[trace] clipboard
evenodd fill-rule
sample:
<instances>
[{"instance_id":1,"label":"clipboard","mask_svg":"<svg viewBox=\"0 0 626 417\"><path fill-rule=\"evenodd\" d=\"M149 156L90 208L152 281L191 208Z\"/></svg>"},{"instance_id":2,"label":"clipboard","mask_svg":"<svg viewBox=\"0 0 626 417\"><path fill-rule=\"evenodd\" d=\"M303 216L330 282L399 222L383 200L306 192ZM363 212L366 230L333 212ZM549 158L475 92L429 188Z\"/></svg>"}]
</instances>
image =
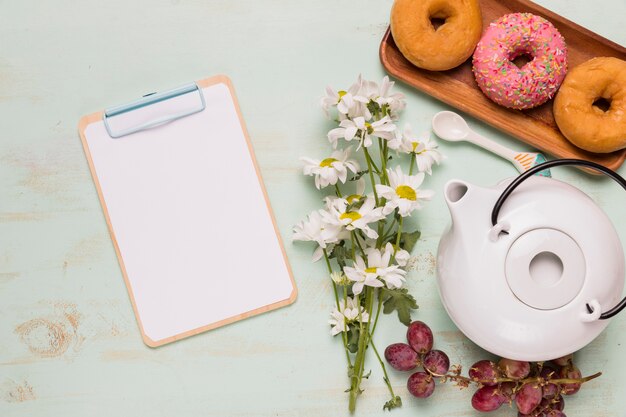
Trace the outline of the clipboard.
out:
<instances>
[{"instance_id":1,"label":"clipboard","mask_svg":"<svg viewBox=\"0 0 626 417\"><path fill-rule=\"evenodd\" d=\"M145 344L156 347L293 303L298 295L295 283L230 79L225 76L216 76L161 93L153 93L131 103L115 107L83 117L79 123L79 133L135 315Z\"/></svg>"}]
</instances>

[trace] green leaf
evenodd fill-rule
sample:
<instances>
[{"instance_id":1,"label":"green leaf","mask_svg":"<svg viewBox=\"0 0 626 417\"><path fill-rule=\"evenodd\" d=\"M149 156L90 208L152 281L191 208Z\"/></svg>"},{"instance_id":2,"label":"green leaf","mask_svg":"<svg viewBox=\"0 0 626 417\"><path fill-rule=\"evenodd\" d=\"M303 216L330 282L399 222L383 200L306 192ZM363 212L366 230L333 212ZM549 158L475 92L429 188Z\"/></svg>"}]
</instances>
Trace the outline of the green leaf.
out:
<instances>
[{"instance_id":1,"label":"green leaf","mask_svg":"<svg viewBox=\"0 0 626 417\"><path fill-rule=\"evenodd\" d=\"M406 251L411 252L419 239L421 235L421 231L417 230L409 233L403 232L401 236L400 247Z\"/></svg>"},{"instance_id":2,"label":"green leaf","mask_svg":"<svg viewBox=\"0 0 626 417\"><path fill-rule=\"evenodd\" d=\"M402 402L400 396L396 396L384 404L383 409L384 410L392 410L393 408L397 408L402 406Z\"/></svg>"},{"instance_id":3,"label":"green leaf","mask_svg":"<svg viewBox=\"0 0 626 417\"><path fill-rule=\"evenodd\" d=\"M411 311L418 308L415 298L410 294L406 288L396 289L389 289L382 287L383 305L383 311L385 314L389 314L394 311L396 311L401 322L407 326L411 323Z\"/></svg>"},{"instance_id":4,"label":"green leaf","mask_svg":"<svg viewBox=\"0 0 626 417\"><path fill-rule=\"evenodd\" d=\"M354 176L349 179L349 181L356 181L360 179L363 176L369 173L369 170L365 170L361 171L358 171Z\"/></svg>"},{"instance_id":5,"label":"green leaf","mask_svg":"<svg viewBox=\"0 0 626 417\"><path fill-rule=\"evenodd\" d=\"M351 255L347 249L343 245L343 241L342 244L338 245L335 246L330 256L330 258L336 258L336 260L339 265L342 269L346 266L346 259L351 257Z\"/></svg>"},{"instance_id":6,"label":"green leaf","mask_svg":"<svg viewBox=\"0 0 626 417\"><path fill-rule=\"evenodd\" d=\"M376 114L381 111L381 107L376 101L370 100L367 105L368 110L373 114Z\"/></svg>"},{"instance_id":7,"label":"green leaf","mask_svg":"<svg viewBox=\"0 0 626 417\"><path fill-rule=\"evenodd\" d=\"M349 352L354 353L358 352L359 331L359 327L357 326L351 326L348 331L348 336L347 334L348 342L348 348Z\"/></svg>"}]
</instances>

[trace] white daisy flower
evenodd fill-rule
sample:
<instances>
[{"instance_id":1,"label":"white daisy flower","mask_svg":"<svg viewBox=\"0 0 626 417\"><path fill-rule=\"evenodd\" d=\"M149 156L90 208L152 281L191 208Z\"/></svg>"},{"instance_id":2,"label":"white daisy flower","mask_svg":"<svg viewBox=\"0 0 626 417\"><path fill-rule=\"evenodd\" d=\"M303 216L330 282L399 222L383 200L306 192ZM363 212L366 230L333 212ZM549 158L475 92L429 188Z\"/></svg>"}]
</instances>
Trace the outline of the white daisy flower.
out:
<instances>
[{"instance_id":1,"label":"white daisy flower","mask_svg":"<svg viewBox=\"0 0 626 417\"><path fill-rule=\"evenodd\" d=\"M329 132L327 136L334 149L337 148L337 144L338 140L342 138L349 142L356 137L357 133L359 130L359 126L365 126L365 120L361 117L354 121L350 119L345 119L341 121L338 128L333 129Z\"/></svg>"},{"instance_id":2,"label":"white daisy flower","mask_svg":"<svg viewBox=\"0 0 626 417\"><path fill-rule=\"evenodd\" d=\"M377 232L369 227L368 224L384 218L382 211L384 209L375 207L375 200L371 197L367 197L363 203L358 209L347 211L349 204L346 199L340 198L327 198L327 203L328 211L322 212L324 222L333 225L343 227L348 231L352 231L356 229L361 229L369 238L378 238Z\"/></svg>"},{"instance_id":3,"label":"white daisy flower","mask_svg":"<svg viewBox=\"0 0 626 417\"><path fill-rule=\"evenodd\" d=\"M365 181L363 178L359 178L356 182L356 190L354 194L349 195L345 198L348 203L352 203L359 200L360 199L364 196L365 186Z\"/></svg>"},{"instance_id":4,"label":"white daisy flower","mask_svg":"<svg viewBox=\"0 0 626 417\"><path fill-rule=\"evenodd\" d=\"M331 335L334 336L342 332L348 332L348 325L353 322L359 322L359 312L361 317L360 322L365 323L369 321L369 315L364 308L357 303L355 298L347 297L346 301L340 299L339 306L339 310L335 307L331 313L331 318L328 322L331 326Z\"/></svg>"},{"instance_id":5,"label":"white daisy flower","mask_svg":"<svg viewBox=\"0 0 626 417\"><path fill-rule=\"evenodd\" d=\"M400 112L406 107L406 103L404 95L400 93L390 94L395 82L390 81L388 76L385 76L381 84L378 97L374 100L382 107L387 105L387 110L392 120L396 120L398 117Z\"/></svg>"},{"instance_id":6,"label":"white daisy flower","mask_svg":"<svg viewBox=\"0 0 626 417\"><path fill-rule=\"evenodd\" d=\"M349 284L350 282L346 276L342 271L335 271L330 274L331 281L332 280L337 285L341 286L345 286Z\"/></svg>"},{"instance_id":7,"label":"white daisy flower","mask_svg":"<svg viewBox=\"0 0 626 417\"><path fill-rule=\"evenodd\" d=\"M294 226L292 239L295 241L311 241L316 242L319 246L315 251L313 257L313 261L319 260L323 255L323 249L325 249L331 244L336 243L343 239L349 238L349 234L339 225L325 223L323 219L329 214L324 210L320 209L309 214L307 218Z\"/></svg>"},{"instance_id":8,"label":"white daisy flower","mask_svg":"<svg viewBox=\"0 0 626 417\"><path fill-rule=\"evenodd\" d=\"M359 165L357 161L349 158L352 148L334 151L328 159L318 160L304 157L300 159L305 163L303 170L304 175L315 176L315 184L318 189L331 185L335 185L339 181L345 184L349 170L355 173L359 170Z\"/></svg>"},{"instance_id":9,"label":"white daisy flower","mask_svg":"<svg viewBox=\"0 0 626 417\"><path fill-rule=\"evenodd\" d=\"M393 139L395 135L396 125L394 124L389 116L386 116L381 119L377 121L370 124L366 124L366 130L364 131L363 142L363 146L369 147L372 142L370 136L377 137L387 140Z\"/></svg>"},{"instance_id":10,"label":"white daisy flower","mask_svg":"<svg viewBox=\"0 0 626 417\"><path fill-rule=\"evenodd\" d=\"M331 130L328 134L328 139L336 149L338 139L343 138L348 142L356 138L360 140L359 150L361 146L368 147L372 145L372 137L378 137L383 139L390 140L394 138L394 132L397 128L389 116L385 117L377 121L371 123L366 121L364 117L357 117L353 119L345 119L340 122L340 127Z\"/></svg>"},{"instance_id":11,"label":"white daisy flower","mask_svg":"<svg viewBox=\"0 0 626 417\"><path fill-rule=\"evenodd\" d=\"M345 90L335 91L332 87L328 86L325 88L326 96L321 99L320 104L325 113L329 116L329 112L331 108L336 106L340 113L347 114L349 109L354 105L354 95L358 93L360 86L358 83L354 83L346 92Z\"/></svg>"},{"instance_id":12,"label":"white daisy flower","mask_svg":"<svg viewBox=\"0 0 626 417\"><path fill-rule=\"evenodd\" d=\"M420 190L419 188L423 181L425 174L422 172L416 175L410 176L404 174L399 166L395 170L387 169L390 186L380 184L376 184L376 190L378 194L388 200L383 209L384 216L389 214L398 208L399 214L403 217L409 216L412 211L421 208L421 201L426 200L430 200L434 194L431 190Z\"/></svg>"},{"instance_id":13,"label":"white daisy flower","mask_svg":"<svg viewBox=\"0 0 626 417\"><path fill-rule=\"evenodd\" d=\"M392 245L391 248L395 249L395 262L402 267L405 267L410 259L410 254L409 252L394 245ZM364 240L363 248L368 249L376 249L377 243L377 239L372 239L368 238ZM391 246L391 243L386 244Z\"/></svg>"},{"instance_id":14,"label":"white daisy flower","mask_svg":"<svg viewBox=\"0 0 626 417\"><path fill-rule=\"evenodd\" d=\"M365 286L378 287L386 286L391 289L401 288L405 280L406 271L402 270L399 265L389 265L394 252L393 246L388 243L383 250L372 248L366 249L367 261L367 265L360 256L357 256L353 267L345 267L344 271L347 277L354 282L352 289L354 294L360 294Z\"/></svg>"},{"instance_id":15,"label":"white daisy flower","mask_svg":"<svg viewBox=\"0 0 626 417\"><path fill-rule=\"evenodd\" d=\"M439 152L437 143L431 137L428 131L424 132L419 136L414 135L410 125L407 124L402 135L402 141L400 147L401 150L410 154L415 154L415 159L419 172L427 172L430 176L432 173L432 167L436 162L437 166L443 159L443 155Z\"/></svg>"},{"instance_id":16,"label":"white daisy flower","mask_svg":"<svg viewBox=\"0 0 626 417\"><path fill-rule=\"evenodd\" d=\"M379 96L380 91L378 85L375 81L367 80L362 80L361 87L358 94L363 97L369 100L375 101Z\"/></svg>"},{"instance_id":17,"label":"white daisy flower","mask_svg":"<svg viewBox=\"0 0 626 417\"><path fill-rule=\"evenodd\" d=\"M403 132L396 130L394 134L393 138L387 141L388 147L393 150L400 150L404 151L404 149L402 149L403 142L404 140L403 136Z\"/></svg>"},{"instance_id":18,"label":"white daisy flower","mask_svg":"<svg viewBox=\"0 0 626 417\"><path fill-rule=\"evenodd\" d=\"M368 120L371 119L372 116L367 107L368 100L359 93L361 89L363 82L360 74L356 82L346 91L344 90L336 91L330 86L326 86L326 96L321 99L320 104L326 115L329 117L331 108L336 106L340 119L348 118L353 118L361 116Z\"/></svg>"},{"instance_id":19,"label":"white daisy flower","mask_svg":"<svg viewBox=\"0 0 626 417\"><path fill-rule=\"evenodd\" d=\"M402 267L405 267L410 259L410 253L404 249L396 248L395 258L394 258L396 263Z\"/></svg>"}]
</instances>

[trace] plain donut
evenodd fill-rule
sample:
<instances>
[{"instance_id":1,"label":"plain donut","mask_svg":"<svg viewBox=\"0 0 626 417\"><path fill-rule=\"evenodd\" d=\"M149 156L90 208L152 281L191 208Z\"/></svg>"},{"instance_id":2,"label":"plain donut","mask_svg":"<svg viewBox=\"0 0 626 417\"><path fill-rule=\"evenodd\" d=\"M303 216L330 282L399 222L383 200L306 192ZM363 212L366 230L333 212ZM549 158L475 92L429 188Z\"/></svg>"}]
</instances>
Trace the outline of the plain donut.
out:
<instances>
[{"instance_id":1,"label":"plain donut","mask_svg":"<svg viewBox=\"0 0 626 417\"><path fill-rule=\"evenodd\" d=\"M611 57L596 57L578 66L569 72L556 96L553 107L554 116L558 126L565 137L577 146L585 150L598 153L609 153L626 147L626 61ZM594 104L600 99L603 99L610 104L609 108L605 111Z\"/></svg>"},{"instance_id":2,"label":"plain donut","mask_svg":"<svg viewBox=\"0 0 626 417\"><path fill-rule=\"evenodd\" d=\"M439 71L451 69L461 64L471 56L482 32L482 20L480 8L477 0L395 0L391 12L390 25L394 41L403 55L415 66L428 70ZM443 24L435 29L430 19L440 19L445 20Z\"/></svg>"}]
</instances>

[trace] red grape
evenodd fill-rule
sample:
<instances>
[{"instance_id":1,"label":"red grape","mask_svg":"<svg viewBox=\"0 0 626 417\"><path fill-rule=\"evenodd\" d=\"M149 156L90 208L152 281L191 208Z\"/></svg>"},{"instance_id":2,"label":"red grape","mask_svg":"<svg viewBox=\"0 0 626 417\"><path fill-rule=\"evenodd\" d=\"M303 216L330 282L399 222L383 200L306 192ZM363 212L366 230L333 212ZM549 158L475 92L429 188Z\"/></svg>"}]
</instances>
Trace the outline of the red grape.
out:
<instances>
[{"instance_id":1,"label":"red grape","mask_svg":"<svg viewBox=\"0 0 626 417\"><path fill-rule=\"evenodd\" d=\"M565 366L559 370L559 377L563 378L572 379L580 379L582 376L581 372L576 366L573 365L569 366ZM563 384L563 393L567 395L572 395L578 392L581 387L581 383L572 383L568 384Z\"/></svg>"},{"instance_id":2,"label":"red grape","mask_svg":"<svg viewBox=\"0 0 626 417\"><path fill-rule=\"evenodd\" d=\"M550 367L544 366L541 371L540 376L546 380L546 384L543 387L543 397L550 400L555 397L559 392L559 387L555 384L549 382L549 379L556 378L557 376L557 371Z\"/></svg>"},{"instance_id":3,"label":"red grape","mask_svg":"<svg viewBox=\"0 0 626 417\"><path fill-rule=\"evenodd\" d=\"M528 376L530 372L530 363L523 361L518 361L504 358L500 360L498 365L500 369L507 377L515 379L522 379Z\"/></svg>"},{"instance_id":4,"label":"red grape","mask_svg":"<svg viewBox=\"0 0 626 417\"><path fill-rule=\"evenodd\" d=\"M424 323L420 321L413 321L409 326L407 332L407 339L410 346L416 351L421 354L425 354L431 350L433 346L433 334L429 326Z\"/></svg>"},{"instance_id":5,"label":"red grape","mask_svg":"<svg viewBox=\"0 0 626 417\"><path fill-rule=\"evenodd\" d=\"M572 364L573 362L573 354L569 354L560 358L554 359L552 362L559 366L567 366Z\"/></svg>"},{"instance_id":6,"label":"red grape","mask_svg":"<svg viewBox=\"0 0 626 417\"><path fill-rule=\"evenodd\" d=\"M503 396L504 395L507 399L508 400L514 400L516 395L515 390L517 384L513 382L508 382L508 381L499 384L499 389Z\"/></svg>"},{"instance_id":7,"label":"red grape","mask_svg":"<svg viewBox=\"0 0 626 417\"><path fill-rule=\"evenodd\" d=\"M497 387L493 386L483 386L475 392L473 396L471 401L473 408L477 410L486 412L493 411L497 409L506 402L506 398L499 391Z\"/></svg>"},{"instance_id":8,"label":"red grape","mask_svg":"<svg viewBox=\"0 0 626 417\"><path fill-rule=\"evenodd\" d=\"M432 376L425 372L420 371L412 374L409 378L407 382L407 388L410 393L414 396L420 398L425 398L431 396L435 389L435 382Z\"/></svg>"},{"instance_id":9,"label":"red grape","mask_svg":"<svg viewBox=\"0 0 626 417\"><path fill-rule=\"evenodd\" d=\"M401 371L409 371L415 368L419 361L417 353L407 344L403 343L396 343L388 346L385 350L384 355L388 363L395 369Z\"/></svg>"},{"instance_id":10,"label":"red grape","mask_svg":"<svg viewBox=\"0 0 626 417\"><path fill-rule=\"evenodd\" d=\"M437 350L432 350L427 353L423 359L423 365L425 369L437 375L443 375L447 373L450 366L450 362L448 357L443 351Z\"/></svg>"},{"instance_id":11,"label":"red grape","mask_svg":"<svg viewBox=\"0 0 626 417\"><path fill-rule=\"evenodd\" d=\"M564 399L562 396L563 395L559 395L556 400L557 401L553 400L553 409L560 411L562 411L564 408L565 404Z\"/></svg>"},{"instance_id":12,"label":"red grape","mask_svg":"<svg viewBox=\"0 0 626 417\"><path fill-rule=\"evenodd\" d=\"M469 373L470 378L475 381L480 381L484 385L488 386L492 386L496 384L496 382L486 382L494 380L498 375L495 363L488 360L483 360L476 363L470 368Z\"/></svg>"},{"instance_id":13,"label":"red grape","mask_svg":"<svg viewBox=\"0 0 626 417\"><path fill-rule=\"evenodd\" d=\"M559 393L559 389L557 385L551 383L547 383L547 384L543 386L543 397L546 399L550 400L554 398Z\"/></svg>"},{"instance_id":14,"label":"red grape","mask_svg":"<svg viewBox=\"0 0 626 417\"><path fill-rule=\"evenodd\" d=\"M527 383L522 385L521 389L517 392L515 400L518 410L523 414L530 414L540 403L542 399L542 388L534 383Z\"/></svg>"}]
</instances>

